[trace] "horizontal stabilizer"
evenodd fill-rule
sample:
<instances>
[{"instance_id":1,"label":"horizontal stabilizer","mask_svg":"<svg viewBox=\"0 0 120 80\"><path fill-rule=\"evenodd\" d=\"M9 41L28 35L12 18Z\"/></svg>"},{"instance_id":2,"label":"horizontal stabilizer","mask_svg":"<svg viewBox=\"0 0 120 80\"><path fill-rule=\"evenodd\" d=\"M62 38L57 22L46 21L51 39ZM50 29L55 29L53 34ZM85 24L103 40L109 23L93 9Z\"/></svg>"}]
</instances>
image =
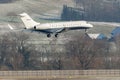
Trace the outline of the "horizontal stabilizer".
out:
<instances>
[{"instance_id":1,"label":"horizontal stabilizer","mask_svg":"<svg viewBox=\"0 0 120 80\"><path fill-rule=\"evenodd\" d=\"M12 30L15 29L9 24L8 23L8 27Z\"/></svg>"}]
</instances>

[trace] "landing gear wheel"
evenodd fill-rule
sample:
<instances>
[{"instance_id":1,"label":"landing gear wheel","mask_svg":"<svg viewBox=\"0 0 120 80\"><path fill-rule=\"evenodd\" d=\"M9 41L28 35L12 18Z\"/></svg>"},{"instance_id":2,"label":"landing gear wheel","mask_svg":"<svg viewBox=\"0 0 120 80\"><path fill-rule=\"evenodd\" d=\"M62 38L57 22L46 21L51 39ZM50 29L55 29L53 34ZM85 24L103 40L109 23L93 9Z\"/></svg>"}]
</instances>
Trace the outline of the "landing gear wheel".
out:
<instances>
[{"instance_id":1,"label":"landing gear wheel","mask_svg":"<svg viewBox=\"0 0 120 80\"><path fill-rule=\"evenodd\" d=\"M58 33L54 35L56 36L54 37L58 37Z\"/></svg>"},{"instance_id":2,"label":"landing gear wheel","mask_svg":"<svg viewBox=\"0 0 120 80\"><path fill-rule=\"evenodd\" d=\"M51 34L47 34L47 37L51 37Z\"/></svg>"},{"instance_id":3,"label":"landing gear wheel","mask_svg":"<svg viewBox=\"0 0 120 80\"><path fill-rule=\"evenodd\" d=\"M85 31L86 34L88 32L86 28Z\"/></svg>"}]
</instances>

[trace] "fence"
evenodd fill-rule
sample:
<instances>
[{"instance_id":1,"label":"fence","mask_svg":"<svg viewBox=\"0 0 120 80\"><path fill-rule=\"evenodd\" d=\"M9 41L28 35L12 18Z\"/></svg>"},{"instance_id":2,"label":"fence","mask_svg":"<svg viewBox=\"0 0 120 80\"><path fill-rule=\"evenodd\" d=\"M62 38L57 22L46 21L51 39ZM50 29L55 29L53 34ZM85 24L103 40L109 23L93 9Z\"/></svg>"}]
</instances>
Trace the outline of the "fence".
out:
<instances>
[{"instance_id":1,"label":"fence","mask_svg":"<svg viewBox=\"0 0 120 80\"><path fill-rule=\"evenodd\" d=\"M6 77L4 78L8 77L9 79L9 77L13 78L17 77L16 78L20 77L18 78L22 77L20 78L26 78L24 77L29 78L47 78L47 77L51 78L55 78L60 77L58 78L69 77L73 77L88 76L114 76L112 77L116 76L114 77L118 76L119 78L120 74L120 70L43 70L39 71L0 71L0 79L2 77Z\"/></svg>"}]
</instances>

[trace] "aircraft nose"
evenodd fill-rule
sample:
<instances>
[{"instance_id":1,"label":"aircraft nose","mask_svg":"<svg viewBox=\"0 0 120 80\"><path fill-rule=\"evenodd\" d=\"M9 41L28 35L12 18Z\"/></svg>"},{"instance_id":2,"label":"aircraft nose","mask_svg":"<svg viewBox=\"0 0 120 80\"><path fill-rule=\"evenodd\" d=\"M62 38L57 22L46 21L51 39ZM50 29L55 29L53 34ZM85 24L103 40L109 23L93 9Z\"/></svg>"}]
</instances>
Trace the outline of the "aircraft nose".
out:
<instances>
[{"instance_id":1,"label":"aircraft nose","mask_svg":"<svg viewBox=\"0 0 120 80\"><path fill-rule=\"evenodd\" d=\"M94 26L92 24L88 24L90 25L88 26L92 28Z\"/></svg>"}]
</instances>

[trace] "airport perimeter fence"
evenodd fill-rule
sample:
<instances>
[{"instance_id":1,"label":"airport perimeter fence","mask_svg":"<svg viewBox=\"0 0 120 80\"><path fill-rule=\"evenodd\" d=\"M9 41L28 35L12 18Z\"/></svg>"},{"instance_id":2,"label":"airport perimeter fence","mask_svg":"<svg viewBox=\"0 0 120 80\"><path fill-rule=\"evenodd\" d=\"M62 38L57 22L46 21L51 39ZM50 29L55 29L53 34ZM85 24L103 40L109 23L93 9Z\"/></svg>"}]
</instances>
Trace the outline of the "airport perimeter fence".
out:
<instances>
[{"instance_id":1,"label":"airport perimeter fence","mask_svg":"<svg viewBox=\"0 0 120 80\"><path fill-rule=\"evenodd\" d=\"M82 75L87 76L120 76L120 70L43 70L39 71L0 71L0 77L5 77L3 76L12 77L16 76L21 77L33 77L31 76L38 77L63 77L68 76L66 77L73 76L84 76Z\"/></svg>"}]
</instances>

